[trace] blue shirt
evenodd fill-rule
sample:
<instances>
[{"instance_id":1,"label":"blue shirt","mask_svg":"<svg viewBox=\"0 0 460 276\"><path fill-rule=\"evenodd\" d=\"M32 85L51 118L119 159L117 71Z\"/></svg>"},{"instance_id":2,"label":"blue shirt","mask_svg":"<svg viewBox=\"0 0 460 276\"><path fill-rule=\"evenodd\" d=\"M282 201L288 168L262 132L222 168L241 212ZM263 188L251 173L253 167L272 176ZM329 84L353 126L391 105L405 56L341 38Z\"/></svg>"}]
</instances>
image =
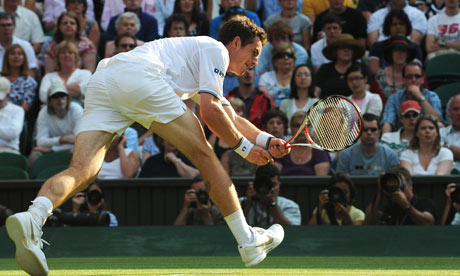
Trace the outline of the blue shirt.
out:
<instances>
[{"instance_id":1,"label":"blue shirt","mask_svg":"<svg viewBox=\"0 0 460 276\"><path fill-rule=\"evenodd\" d=\"M279 13L283 10L282 9L279 3L279 0L258 0L257 3L257 11L261 11L261 5L263 8L262 14L263 18L263 22L264 21L270 16L274 14ZM302 12L303 0L297 0L296 10L299 12Z\"/></svg>"},{"instance_id":2,"label":"blue shirt","mask_svg":"<svg viewBox=\"0 0 460 276\"><path fill-rule=\"evenodd\" d=\"M143 152L147 152L151 154L153 156L161 153L159 149L156 145L153 139L153 135L149 137L147 137L145 138L143 148Z\"/></svg>"},{"instance_id":3,"label":"blue shirt","mask_svg":"<svg viewBox=\"0 0 460 276\"><path fill-rule=\"evenodd\" d=\"M379 145L375 153L370 156L364 155L360 147L360 143L356 143L356 144L340 153L338 159L336 172L343 172L348 173L351 175L373 175L377 176L380 172L386 172L388 169L399 165L399 158L396 152L386 146L379 143Z\"/></svg>"},{"instance_id":4,"label":"blue shirt","mask_svg":"<svg viewBox=\"0 0 460 276\"><path fill-rule=\"evenodd\" d=\"M146 13L142 12L138 14L141 25L140 29L136 34L136 38L145 42L153 41L159 37L158 32L158 24L156 19L152 16ZM115 22L119 15L111 17L107 30L106 35L106 41L114 40L116 35Z\"/></svg>"},{"instance_id":5,"label":"blue shirt","mask_svg":"<svg viewBox=\"0 0 460 276\"><path fill-rule=\"evenodd\" d=\"M272 51L274 47L271 43L267 42L263 47L260 55L258 60L258 64L255 71L259 74L273 70L272 61ZM299 44L295 42L292 42L293 47L295 52L296 59L295 64L297 66L303 64L307 64L309 57L307 52L304 47Z\"/></svg>"},{"instance_id":6,"label":"blue shirt","mask_svg":"<svg viewBox=\"0 0 460 276\"><path fill-rule=\"evenodd\" d=\"M405 89L398 91L390 96L387 101L385 107L381 124L388 123L392 125L394 131L400 130L398 129L402 127L400 120L400 107L402 103L408 99L405 93ZM436 93L423 88L421 91L423 95L430 104L436 111L442 118L442 112L441 101ZM422 108L422 113L424 113L423 106Z\"/></svg>"},{"instance_id":7,"label":"blue shirt","mask_svg":"<svg viewBox=\"0 0 460 276\"><path fill-rule=\"evenodd\" d=\"M125 130L124 135L125 135L127 139L126 148L132 149L138 153L139 156L138 132L133 128L129 127Z\"/></svg>"},{"instance_id":8,"label":"blue shirt","mask_svg":"<svg viewBox=\"0 0 460 276\"><path fill-rule=\"evenodd\" d=\"M225 14L225 13L213 18L210 25L210 37L217 39L218 32L223 18ZM253 21L257 26L261 27L261 23L259 18L257 14L253 12L246 10L243 11L245 12L247 17Z\"/></svg>"}]
</instances>

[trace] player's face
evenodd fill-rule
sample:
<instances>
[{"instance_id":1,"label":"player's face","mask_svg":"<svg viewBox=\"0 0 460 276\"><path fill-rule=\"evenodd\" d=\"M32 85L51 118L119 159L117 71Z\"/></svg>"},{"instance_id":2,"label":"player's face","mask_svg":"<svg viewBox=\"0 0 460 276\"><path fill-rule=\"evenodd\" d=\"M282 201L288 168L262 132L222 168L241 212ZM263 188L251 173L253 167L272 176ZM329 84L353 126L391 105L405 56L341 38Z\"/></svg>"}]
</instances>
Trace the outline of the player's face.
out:
<instances>
[{"instance_id":1,"label":"player's face","mask_svg":"<svg viewBox=\"0 0 460 276\"><path fill-rule=\"evenodd\" d=\"M229 48L228 46L230 58L230 63L228 71L240 76L246 72L250 68L257 66L258 62L258 58L261 52L262 48L262 43L257 36L252 43L247 44L243 47L241 47L241 41L239 37L235 37L231 44Z\"/></svg>"}]
</instances>

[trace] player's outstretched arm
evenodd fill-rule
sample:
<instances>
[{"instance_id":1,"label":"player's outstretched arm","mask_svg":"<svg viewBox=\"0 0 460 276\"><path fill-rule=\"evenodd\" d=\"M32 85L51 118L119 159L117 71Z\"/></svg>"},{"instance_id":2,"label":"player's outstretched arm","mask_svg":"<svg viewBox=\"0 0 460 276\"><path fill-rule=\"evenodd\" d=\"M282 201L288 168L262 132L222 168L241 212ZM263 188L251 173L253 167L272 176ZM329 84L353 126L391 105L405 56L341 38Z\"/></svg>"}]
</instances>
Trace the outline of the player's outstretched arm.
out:
<instances>
[{"instance_id":1,"label":"player's outstretched arm","mask_svg":"<svg viewBox=\"0 0 460 276\"><path fill-rule=\"evenodd\" d=\"M273 160L269 153L262 148L252 143L253 137L245 137L234 124L234 118L230 118L221 103L221 101L212 95L207 93L200 93L200 113L202 118L211 131L226 143L235 148L235 151L252 163L263 165ZM257 135L255 131L254 131L253 135ZM253 127L257 132L257 128ZM246 134L251 135L251 132Z\"/></svg>"}]
</instances>

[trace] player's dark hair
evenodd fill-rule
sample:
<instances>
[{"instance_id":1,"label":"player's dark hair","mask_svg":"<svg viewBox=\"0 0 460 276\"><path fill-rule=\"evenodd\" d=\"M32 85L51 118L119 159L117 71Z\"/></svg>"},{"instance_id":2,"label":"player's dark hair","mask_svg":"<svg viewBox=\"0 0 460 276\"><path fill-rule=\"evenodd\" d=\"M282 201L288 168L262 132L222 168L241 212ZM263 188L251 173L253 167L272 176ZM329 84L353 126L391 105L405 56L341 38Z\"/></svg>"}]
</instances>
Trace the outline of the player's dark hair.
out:
<instances>
[{"instance_id":1,"label":"player's dark hair","mask_svg":"<svg viewBox=\"0 0 460 276\"><path fill-rule=\"evenodd\" d=\"M226 45L233 41L234 38L238 36L241 40L241 48L253 42L256 37L260 39L263 46L266 42L266 34L264 30L258 26L248 18L244 16L239 16L237 15L229 20L228 22L224 23L219 32L216 39Z\"/></svg>"},{"instance_id":2,"label":"player's dark hair","mask_svg":"<svg viewBox=\"0 0 460 276\"><path fill-rule=\"evenodd\" d=\"M393 19L394 18L395 18L401 21L406 27L406 32L405 36L407 36L411 34L412 30L412 25L410 20L408 16L405 12L404 10L391 10L387 15L385 18L383 25L382 31L385 36L391 36L390 30Z\"/></svg>"}]
</instances>

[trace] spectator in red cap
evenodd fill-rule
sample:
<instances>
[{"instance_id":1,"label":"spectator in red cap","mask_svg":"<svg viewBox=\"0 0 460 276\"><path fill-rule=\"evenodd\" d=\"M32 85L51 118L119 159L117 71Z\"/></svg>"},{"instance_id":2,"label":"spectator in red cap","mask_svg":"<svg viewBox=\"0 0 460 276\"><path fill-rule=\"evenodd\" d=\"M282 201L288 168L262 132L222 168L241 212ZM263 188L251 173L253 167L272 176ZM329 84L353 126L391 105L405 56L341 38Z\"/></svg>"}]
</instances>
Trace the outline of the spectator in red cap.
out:
<instances>
[{"instance_id":1,"label":"spectator in red cap","mask_svg":"<svg viewBox=\"0 0 460 276\"><path fill-rule=\"evenodd\" d=\"M402 128L397 131L384 133L381 138L381 142L385 144L395 151L399 154L404 150L408 148L410 141L413 137L416 123L421 111L421 108L418 102L413 100L410 100L403 102L400 108L400 119L402 124Z\"/></svg>"}]
</instances>

